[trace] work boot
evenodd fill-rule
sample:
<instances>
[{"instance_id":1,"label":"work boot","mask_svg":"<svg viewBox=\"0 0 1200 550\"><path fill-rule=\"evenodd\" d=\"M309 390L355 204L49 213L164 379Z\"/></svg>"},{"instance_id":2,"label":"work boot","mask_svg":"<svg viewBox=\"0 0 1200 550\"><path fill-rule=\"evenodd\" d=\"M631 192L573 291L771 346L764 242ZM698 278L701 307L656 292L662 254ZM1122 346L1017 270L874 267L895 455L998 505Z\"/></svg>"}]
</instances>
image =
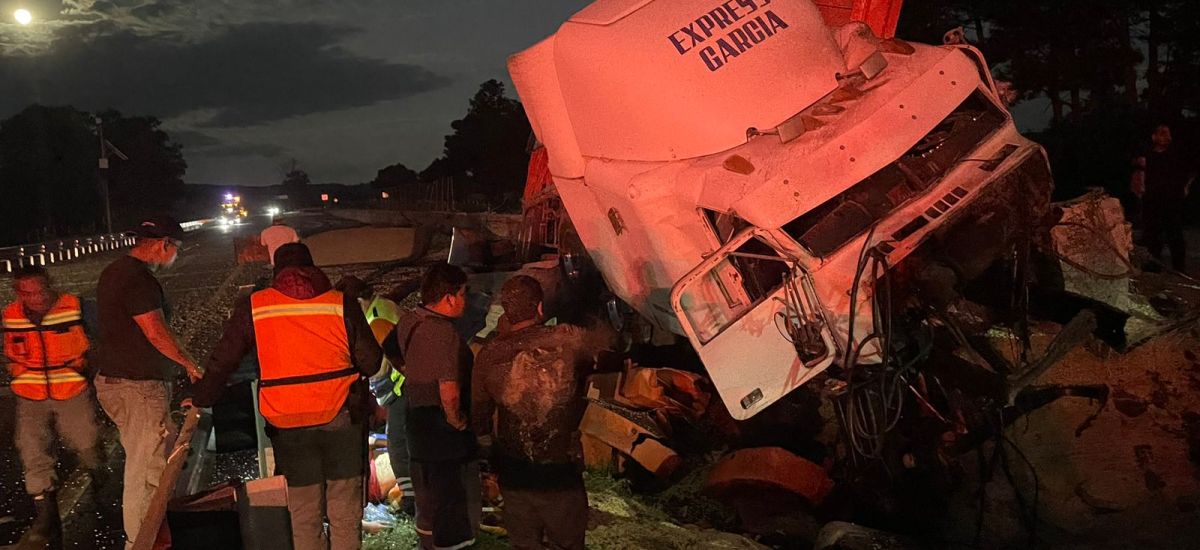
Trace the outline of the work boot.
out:
<instances>
[{"instance_id":1,"label":"work boot","mask_svg":"<svg viewBox=\"0 0 1200 550\"><path fill-rule=\"evenodd\" d=\"M36 516L34 522L16 546L18 550L61 550L63 545L62 538L62 528L55 492L48 492L34 497Z\"/></svg>"}]
</instances>

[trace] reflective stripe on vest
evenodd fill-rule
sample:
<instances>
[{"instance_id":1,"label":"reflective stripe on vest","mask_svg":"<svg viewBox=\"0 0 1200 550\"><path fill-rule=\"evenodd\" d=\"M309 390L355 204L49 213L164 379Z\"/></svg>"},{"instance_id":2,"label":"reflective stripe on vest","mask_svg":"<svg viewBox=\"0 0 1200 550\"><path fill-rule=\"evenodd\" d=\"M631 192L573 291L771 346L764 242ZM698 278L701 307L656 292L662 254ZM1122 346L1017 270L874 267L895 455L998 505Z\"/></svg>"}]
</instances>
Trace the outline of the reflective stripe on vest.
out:
<instances>
[{"instance_id":1,"label":"reflective stripe on vest","mask_svg":"<svg viewBox=\"0 0 1200 550\"><path fill-rule=\"evenodd\" d=\"M358 371L352 366L344 316L342 292L331 291L307 300L293 299L274 289L267 289L251 295L252 314L260 368L259 403L262 416L276 428L296 428L322 425L332 420L345 403L351 385L358 377Z\"/></svg>"},{"instance_id":2,"label":"reflective stripe on vest","mask_svg":"<svg viewBox=\"0 0 1200 550\"><path fill-rule=\"evenodd\" d=\"M366 311L367 318L369 323L379 319L383 319L391 323L393 326L399 323L400 317L399 306L393 301L381 296L375 296Z\"/></svg>"},{"instance_id":3,"label":"reflective stripe on vest","mask_svg":"<svg viewBox=\"0 0 1200 550\"><path fill-rule=\"evenodd\" d=\"M68 400L82 393L87 388L87 379L78 372L85 366L84 355L90 346L82 325L82 313L79 297L62 293L38 325L29 320L18 302L11 303L3 310L4 351L10 362L9 367L13 376L11 387L14 394L29 400Z\"/></svg>"}]
</instances>

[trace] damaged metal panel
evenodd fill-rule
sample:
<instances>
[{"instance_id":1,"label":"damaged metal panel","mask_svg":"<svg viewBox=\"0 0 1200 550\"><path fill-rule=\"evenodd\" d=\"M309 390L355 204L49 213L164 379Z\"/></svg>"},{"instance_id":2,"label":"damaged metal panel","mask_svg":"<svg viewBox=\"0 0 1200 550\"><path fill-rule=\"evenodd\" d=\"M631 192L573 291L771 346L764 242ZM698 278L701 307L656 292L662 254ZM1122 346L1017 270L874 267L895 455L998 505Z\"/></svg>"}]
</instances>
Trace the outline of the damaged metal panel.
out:
<instances>
[{"instance_id":1,"label":"damaged metal panel","mask_svg":"<svg viewBox=\"0 0 1200 550\"><path fill-rule=\"evenodd\" d=\"M1099 192L1093 192L1079 198L1054 205L1062 214L1050 234L1056 254L1063 265L1065 290L1098 299L1110 304L1121 303L1128 295L1130 278L1134 270L1130 261L1133 246L1132 225L1125 220L1124 210L1118 199Z\"/></svg>"},{"instance_id":2,"label":"damaged metal panel","mask_svg":"<svg viewBox=\"0 0 1200 550\"><path fill-rule=\"evenodd\" d=\"M665 477L670 475L680 464L682 460L680 456L657 439L652 432L630 418L614 411L612 405L606 406L594 402L589 404L579 428L582 432L610 446L619 452L630 457L654 474Z\"/></svg>"},{"instance_id":3,"label":"damaged metal panel","mask_svg":"<svg viewBox=\"0 0 1200 550\"><path fill-rule=\"evenodd\" d=\"M819 505L834 487L834 483L827 473L819 466L792 453L778 447L766 447L739 450L717 464L710 473L705 486L705 492L716 495L722 495L730 492L760 489L767 487L779 489L801 496L812 505Z\"/></svg>"}]
</instances>

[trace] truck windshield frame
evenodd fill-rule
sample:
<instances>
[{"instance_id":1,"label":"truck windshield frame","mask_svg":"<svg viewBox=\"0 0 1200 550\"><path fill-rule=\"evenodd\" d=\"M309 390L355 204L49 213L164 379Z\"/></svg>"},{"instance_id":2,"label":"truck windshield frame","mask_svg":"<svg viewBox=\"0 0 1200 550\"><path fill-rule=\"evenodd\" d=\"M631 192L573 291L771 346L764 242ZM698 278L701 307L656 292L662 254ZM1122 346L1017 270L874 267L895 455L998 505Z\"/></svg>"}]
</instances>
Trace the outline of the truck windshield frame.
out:
<instances>
[{"instance_id":1,"label":"truck windshield frame","mask_svg":"<svg viewBox=\"0 0 1200 550\"><path fill-rule=\"evenodd\" d=\"M782 247L773 244L767 231L752 227L743 230L681 280L677 288L675 301L682 326L702 344L709 342L780 290L792 272L797 260L786 255Z\"/></svg>"}]
</instances>

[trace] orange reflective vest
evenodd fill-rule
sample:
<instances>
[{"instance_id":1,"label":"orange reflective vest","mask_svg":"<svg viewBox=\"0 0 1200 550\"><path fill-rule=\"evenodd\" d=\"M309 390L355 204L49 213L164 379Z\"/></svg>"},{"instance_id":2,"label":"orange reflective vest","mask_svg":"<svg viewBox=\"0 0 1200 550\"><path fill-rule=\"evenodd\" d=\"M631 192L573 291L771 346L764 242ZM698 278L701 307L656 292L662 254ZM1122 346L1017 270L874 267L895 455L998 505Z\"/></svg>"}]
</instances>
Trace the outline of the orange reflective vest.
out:
<instances>
[{"instance_id":1,"label":"orange reflective vest","mask_svg":"<svg viewBox=\"0 0 1200 550\"><path fill-rule=\"evenodd\" d=\"M274 289L267 289L251 295L252 315L260 369L259 400L261 415L276 428L295 428L316 426L329 423L344 406L352 383L360 376L351 361L343 308L343 293L332 290L308 300L293 299Z\"/></svg>"},{"instance_id":2,"label":"orange reflective vest","mask_svg":"<svg viewBox=\"0 0 1200 550\"><path fill-rule=\"evenodd\" d=\"M3 311L4 351L10 362L9 367L13 376L11 388L15 395L32 400L67 400L79 395L87 386L87 379L79 372L85 367L85 354L90 345L83 330L80 300L76 296L63 293L37 325L29 320L18 302L10 303Z\"/></svg>"}]
</instances>

